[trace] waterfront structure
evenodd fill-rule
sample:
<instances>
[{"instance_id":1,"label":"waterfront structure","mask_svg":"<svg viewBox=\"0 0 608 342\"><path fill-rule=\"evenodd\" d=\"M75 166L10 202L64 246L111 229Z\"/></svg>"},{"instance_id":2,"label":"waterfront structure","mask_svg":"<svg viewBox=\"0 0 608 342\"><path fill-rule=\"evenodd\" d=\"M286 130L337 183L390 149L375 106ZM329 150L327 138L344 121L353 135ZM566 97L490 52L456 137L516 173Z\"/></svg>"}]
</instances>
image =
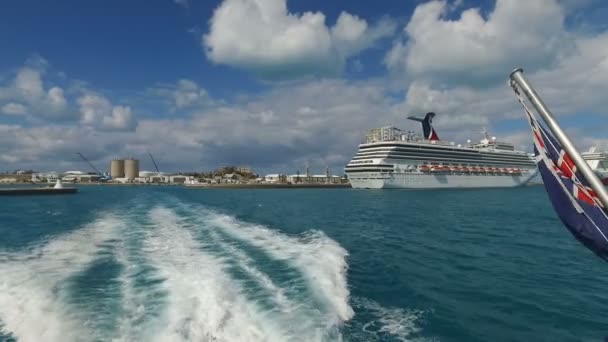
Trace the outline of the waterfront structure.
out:
<instances>
[{"instance_id":1,"label":"waterfront structure","mask_svg":"<svg viewBox=\"0 0 608 342\"><path fill-rule=\"evenodd\" d=\"M389 127L370 131L354 157L344 169L353 188L410 188L414 189L437 188L474 188L497 187L514 187L524 185L536 175L537 169L532 155L515 149L511 143L497 141L495 137L490 138L487 134L478 144L468 144L463 146L441 141L432 126L433 113L428 113L425 118L408 118L422 123L424 136L419 138L412 133L400 134L401 130Z\"/></svg>"},{"instance_id":2,"label":"waterfront structure","mask_svg":"<svg viewBox=\"0 0 608 342\"><path fill-rule=\"evenodd\" d=\"M124 177L129 180L133 180L139 176L139 160L135 159L128 159L124 160L124 172L125 176Z\"/></svg>"},{"instance_id":3,"label":"waterfront structure","mask_svg":"<svg viewBox=\"0 0 608 342\"><path fill-rule=\"evenodd\" d=\"M97 174L86 173L82 171L66 171L61 178L61 182L82 183L98 182L101 180L101 176Z\"/></svg>"},{"instance_id":4,"label":"waterfront structure","mask_svg":"<svg viewBox=\"0 0 608 342\"><path fill-rule=\"evenodd\" d=\"M110 175L112 179L120 178L124 178L125 177L124 164L124 160L120 159L115 159L110 162Z\"/></svg>"},{"instance_id":5,"label":"waterfront structure","mask_svg":"<svg viewBox=\"0 0 608 342\"><path fill-rule=\"evenodd\" d=\"M0 183L24 183L30 181L31 177L31 176L27 174L22 174L17 173L13 174L1 174L0 177Z\"/></svg>"},{"instance_id":6,"label":"waterfront structure","mask_svg":"<svg viewBox=\"0 0 608 342\"><path fill-rule=\"evenodd\" d=\"M608 152L597 152L595 145L586 152L581 153L582 158L583 158L603 183L604 185L608 185Z\"/></svg>"},{"instance_id":7,"label":"waterfront structure","mask_svg":"<svg viewBox=\"0 0 608 342\"><path fill-rule=\"evenodd\" d=\"M296 174L294 175L287 175L287 182L294 184L316 184L325 183L334 184L338 184L342 182L342 178L337 175L331 175L327 174L323 175L311 175L307 176L307 175Z\"/></svg>"},{"instance_id":8,"label":"waterfront structure","mask_svg":"<svg viewBox=\"0 0 608 342\"><path fill-rule=\"evenodd\" d=\"M279 174L269 174L264 177L264 181L267 182L272 183L276 183L280 181L281 177L281 175Z\"/></svg>"},{"instance_id":9,"label":"waterfront structure","mask_svg":"<svg viewBox=\"0 0 608 342\"><path fill-rule=\"evenodd\" d=\"M33 173L31 176L31 181L35 183L43 182L48 183L56 183L61 177L62 176L58 173L53 171L54 172L40 173Z\"/></svg>"}]
</instances>

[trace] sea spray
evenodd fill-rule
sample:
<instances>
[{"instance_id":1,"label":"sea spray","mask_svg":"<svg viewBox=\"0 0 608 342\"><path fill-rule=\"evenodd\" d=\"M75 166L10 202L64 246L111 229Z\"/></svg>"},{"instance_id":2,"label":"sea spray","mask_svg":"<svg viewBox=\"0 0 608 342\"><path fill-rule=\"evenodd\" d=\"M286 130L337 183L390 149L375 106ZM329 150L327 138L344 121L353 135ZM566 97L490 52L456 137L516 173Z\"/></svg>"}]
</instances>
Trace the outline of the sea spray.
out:
<instances>
[{"instance_id":1,"label":"sea spray","mask_svg":"<svg viewBox=\"0 0 608 342\"><path fill-rule=\"evenodd\" d=\"M285 340L280 327L266 316L254 303L248 302L241 292L239 284L226 276L224 269L224 261L220 258L204 252L195 240L190 232L182 227L177 216L167 208L155 208L150 213L150 219L158 226L150 234L145 243L146 251L163 278L168 294L168 303L164 317L165 321L161 329L153 334L158 341L170 340L175 341L205 340L228 341L276 341Z\"/></svg>"},{"instance_id":2,"label":"sea spray","mask_svg":"<svg viewBox=\"0 0 608 342\"><path fill-rule=\"evenodd\" d=\"M103 243L116 237L122 221L111 214L102 214L93 222L75 231L56 237L52 240L24 252L0 255L0 274L4 275L0 283L0 320L3 324L3 330L23 342L36 341L71 341L86 340L92 333L83 329L83 325L67 303L66 280L83 270L94 261Z\"/></svg>"}]
</instances>

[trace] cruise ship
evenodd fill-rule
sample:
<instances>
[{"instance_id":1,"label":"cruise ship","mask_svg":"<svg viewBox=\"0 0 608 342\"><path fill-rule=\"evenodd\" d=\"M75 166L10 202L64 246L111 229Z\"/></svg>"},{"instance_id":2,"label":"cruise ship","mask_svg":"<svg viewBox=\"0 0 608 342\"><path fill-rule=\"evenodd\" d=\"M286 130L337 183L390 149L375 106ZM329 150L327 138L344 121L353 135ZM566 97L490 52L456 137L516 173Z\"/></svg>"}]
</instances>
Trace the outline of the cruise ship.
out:
<instances>
[{"instance_id":1,"label":"cruise ship","mask_svg":"<svg viewBox=\"0 0 608 342\"><path fill-rule=\"evenodd\" d=\"M597 152L595 146L593 146L587 151L580 154L583 158L600 179L604 185L608 185L608 152Z\"/></svg>"},{"instance_id":2,"label":"cruise ship","mask_svg":"<svg viewBox=\"0 0 608 342\"><path fill-rule=\"evenodd\" d=\"M436 113L427 113L424 118L408 117L408 119L421 122L424 136L420 137L411 132L405 132L392 126L373 129L369 131L364 142L360 145L357 153L344 169L353 188L400 188L417 189L462 188L515 187L525 185L536 175L537 169L533 155L520 151L516 151L512 144L497 141L495 137L490 138L487 134L479 143L473 144L469 141L463 146L441 141L431 124Z\"/></svg>"}]
</instances>

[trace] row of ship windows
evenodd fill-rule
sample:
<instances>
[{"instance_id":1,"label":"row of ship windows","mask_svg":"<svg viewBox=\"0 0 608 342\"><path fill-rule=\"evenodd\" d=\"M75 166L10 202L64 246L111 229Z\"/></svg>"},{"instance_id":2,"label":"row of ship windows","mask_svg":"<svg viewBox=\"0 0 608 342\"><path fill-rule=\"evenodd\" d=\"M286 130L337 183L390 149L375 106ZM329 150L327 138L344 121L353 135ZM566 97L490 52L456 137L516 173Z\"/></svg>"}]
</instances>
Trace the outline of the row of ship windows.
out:
<instances>
[{"instance_id":1,"label":"row of ship windows","mask_svg":"<svg viewBox=\"0 0 608 342\"><path fill-rule=\"evenodd\" d=\"M452 159L475 160L523 160L528 161L531 159L527 156L523 155L512 155L490 156L477 155L473 156L460 156L456 155L420 153L421 154L415 153L385 152L380 152L376 153L358 153L355 155L355 159L359 158L359 159L367 157L368 158L372 158L376 157L381 158L385 158L393 156L402 157L419 157Z\"/></svg>"},{"instance_id":2,"label":"row of ship windows","mask_svg":"<svg viewBox=\"0 0 608 342\"><path fill-rule=\"evenodd\" d=\"M423 146L425 147L419 146L414 147L410 146L405 146L386 145L382 146L364 147L359 149L360 152L379 151L385 150L394 151L399 151L412 152L421 151L433 153L437 152L438 153L465 154L494 154L499 155L506 154L503 152L495 152L487 150L482 150L474 151L457 149L437 147Z\"/></svg>"},{"instance_id":3,"label":"row of ship windows","mask_svg":"<svg viewBox=\"0 0 608 342\"><path fill-rule=\"evenodd\" d=\"M483 162L485 166L490 165L502 165L506 164L511 165L521 165L532 166L535 164L531 161L527 160L510 160L506 159L498 160L491 160L475 160L474 162ZM421 160L416 158L405 158L386 156L373 156L373 157L386 159L403 160ZM372 156L368 156L364 157L355 157L349 164L359 164L356 162L363 161L356 159L368 158L372 158ZM463 164L468 162L472 162L471 160L460 160L456 163L452 165L458 165L458 163ZM438 165L449 165L444 163L445 164L435 164ZM368 159L365 159L370 161L371 163L372 161ZM435 163L441 163L439 162L432 162Z\"/></svg>"},{"instance_id":4,"label":"row of ship windows","mask_svg":"<svg viewBox=\"0 0 608 342\"><path fill-rule=\"evenodd\" d=\"M441 162L436 162L424 161L422 165L414 165L408 164L403 166L405 167L399 169L405 172L411 171L410 172L416 171L417 168L424 165L432 167L433 166L446 166L474 168L477 167L481 168L484 167L488 167L488 165L476 164L453 163ZM354 162L349 163L354 165Z\"/></svg>"},{"instance_id":5,"label":"row of ship windows","mask_svg":"<svg viewBox=\"0 0 608 342\"><path fill-rule=\"evenodd\" d=\"M361 156L365 155L382 154L389 154L412 155L436 155L467 158L472 157L477 158L481 157L490 158L511 158L528 159L528 155L521 153L508 153L510 154L502 153L452 153L440 151L418 151L396 150L378 150L376 151L358 151L356 155Z\"/></svg>"}]
</instances>

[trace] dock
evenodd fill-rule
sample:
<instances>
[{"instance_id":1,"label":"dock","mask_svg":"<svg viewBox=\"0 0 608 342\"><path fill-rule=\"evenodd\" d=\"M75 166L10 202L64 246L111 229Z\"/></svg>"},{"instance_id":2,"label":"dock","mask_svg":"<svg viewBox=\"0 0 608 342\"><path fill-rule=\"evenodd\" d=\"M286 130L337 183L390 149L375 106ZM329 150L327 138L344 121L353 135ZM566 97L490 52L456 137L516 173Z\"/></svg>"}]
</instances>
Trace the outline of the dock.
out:
<instances>
[{"instance_id":1,"label":"dock","mask_svg":"<svg viewBox=\"0 0 608 342\"><path fill-rule=\"evenodd\" d=\"M50 187L46 188L6 188L4 189L0 188L0 196L19 196L42 195L49 195L72 194L77 193L77 188L73 187L59 188L55 188Z\"/></svg>"}]
</instances>

